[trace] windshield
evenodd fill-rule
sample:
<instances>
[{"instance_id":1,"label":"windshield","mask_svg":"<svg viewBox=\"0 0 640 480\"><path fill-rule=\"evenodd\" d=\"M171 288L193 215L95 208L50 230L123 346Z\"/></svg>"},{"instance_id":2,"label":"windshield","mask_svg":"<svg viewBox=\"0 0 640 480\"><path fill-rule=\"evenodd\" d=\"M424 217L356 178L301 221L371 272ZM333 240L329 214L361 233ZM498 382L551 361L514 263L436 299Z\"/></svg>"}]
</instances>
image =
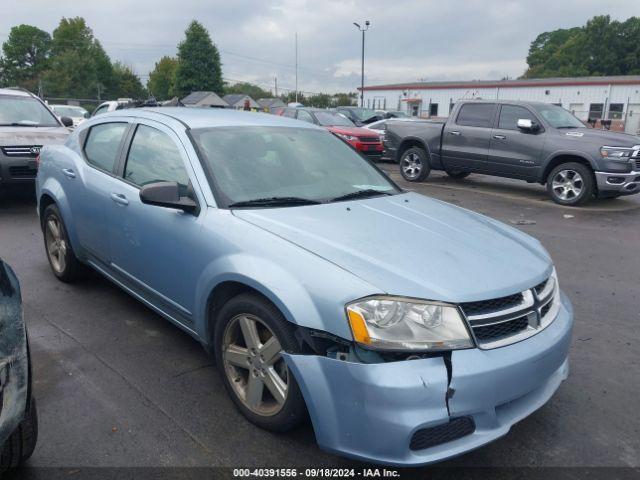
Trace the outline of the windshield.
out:
<instances>
[{"instance_id":1,"label":"windshield","mask_svg":"<svg viewBox=\"0 0 640 480\"><path fill-rule=\"evenodd\" d=\"M555 105L544 105L534 104L533 107L553 128L586 128L582 122L569 112L563 108Z\"/></svg>"},{"instance_id":2,"label":"windshield","mask_svg":"<svg viewBox=\"0 0 640 480\"><path fill-rule=\"evenodd\" d=\"M327 111L317 111L313 113L321 126L355 126L353 122L343 115L339 113L335 112Z\"/></svg>"},{"instance_id":3,"label":"windshield","mask_svg":"<svg viewBox=\"0 0 640 480\"><path fill-rule=\"evenodd\" d=\"M346 144L328 132L317 129L277 127L224 127L192 130L193 137L213 178L214 188L225 207L235 204L263 199L296 199L299 206L304 200L308 203L327 202L355 192L366 191L369 196L400 193L399 189L380 172Z\"/></svg>"},{"instance_id":4,"label":"windshield","mask_svg":"<svg viewBox=\"0 0 640 480\"><path fill-rule=\"evenodd\" d=\"M39 126L43 127L56 126L60 126L56 118L40 101L31 97L7 96L0 96L0 125L5 126Z\"/></svg>"},{"instance_id":5,"label":"windshield","mask_svg":"<svg viewBox=\"0 0 640 480\"><path fill-rule=\"evenodd\" d=\"M62 105L64 106L56 105L51 107L55 113L61 116L76 117L84 117L88 112L84 108L75 106L70 106Z\"/></svg>"},{"instance_id":6,"label":"windshield","mask_svg":"<svg viewBox=\"0 0 640 480\"><path fill-rule=\"evenodd\" d=\"M355 108L351 109L351 111L360 121L364 121L369 119L373 117L377 117L378 115L376 112L370 109L362 108Z\"/></svg>"}]
</instances>

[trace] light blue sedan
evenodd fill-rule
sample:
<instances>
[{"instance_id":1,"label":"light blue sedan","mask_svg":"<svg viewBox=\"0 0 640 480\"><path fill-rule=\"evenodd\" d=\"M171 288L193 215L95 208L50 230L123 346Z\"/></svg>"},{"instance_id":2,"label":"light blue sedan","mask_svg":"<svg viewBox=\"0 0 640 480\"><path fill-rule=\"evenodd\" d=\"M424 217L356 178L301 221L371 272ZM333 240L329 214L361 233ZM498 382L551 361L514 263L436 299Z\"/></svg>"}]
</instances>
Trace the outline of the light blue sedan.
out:
<instances>
[{"instance_id":1,"label":"light blue sedan","mask_svg":"<svg viewBox=\"0 0 640 480\"><path fill-rule=\"evenodd\" d=\"M285 432L310 416L319 446L342 455L390 465L421 465L461 454L506 434L512 425L545 404L566 377L573 316L569 300L561 293L551 258L537 240L489 218L413 193L405 192L340 139L313 125L267 114L182 108L120 110L82 122L64 146L46 147L41 154L37 185L38 206L47 255L55 276L66 282L77 280L88 265L195 338L214 355L231 398L247 419L264 428Z\"/></svg>"}]
</instances>

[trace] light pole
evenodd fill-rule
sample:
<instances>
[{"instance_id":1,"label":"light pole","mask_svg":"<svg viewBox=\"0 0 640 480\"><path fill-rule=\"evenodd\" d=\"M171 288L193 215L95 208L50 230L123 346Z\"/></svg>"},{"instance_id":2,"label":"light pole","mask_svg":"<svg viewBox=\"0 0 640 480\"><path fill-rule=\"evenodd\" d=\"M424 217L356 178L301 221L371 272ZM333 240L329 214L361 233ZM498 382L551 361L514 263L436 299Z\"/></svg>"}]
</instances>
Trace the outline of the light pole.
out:
<instances>
[{"instance_id":1,"label":"light pole","mask_svg":"<svg viewBox=\"0 0 640 480\"><path fill-rule=\"evenodd\" d=\"M365 37L365 33L368 29L371 21L367 20L364 27L361 27L357 22L352 23L358 28L358 30L362 32L362 49L361 70L361 83L360 106L364 108L364 59Z\"/></svg>"}]
</instances>

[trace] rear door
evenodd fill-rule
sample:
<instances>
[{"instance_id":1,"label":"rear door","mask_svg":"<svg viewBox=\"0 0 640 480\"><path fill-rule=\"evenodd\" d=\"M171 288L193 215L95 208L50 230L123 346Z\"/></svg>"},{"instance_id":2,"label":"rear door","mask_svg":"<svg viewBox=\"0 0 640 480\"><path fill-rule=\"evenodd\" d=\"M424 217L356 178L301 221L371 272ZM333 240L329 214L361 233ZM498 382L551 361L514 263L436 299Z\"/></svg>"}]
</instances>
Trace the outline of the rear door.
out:
<instances>
[{"instance_id":1,"label":"rear door","mask_svg":"<svg viewBox=\"0 0 640 480\"><path fill-rule=\"evenodd\" d=\"M540 121L532 111L522 105L500 104L497 126L492 131L488 161L488 170L494 173L520 178L535 178L541 163L541 154L546 136ZM539 131L525 131L518 129L517 124L519 119L526 119L536 123L541 127Z\"/></svg>"},{"instance_id":2,"label":"rear door","mask_svg":"<svg viewBox=\"0 0 640 480\"><path fill-rule=\"evenodd\" d=\"M93 126L83 135L83 146L82 154L84 162L78 165L78 171L67 167L62 170L65 194L67 195L78 237L81 247L87 255L102 262L107 262L109 258L109 247L106 220L106 208L109 197L109 183L115 179L118 158L130 126L130 118L111 118L108 122L100 123Z\"/></svg>"},{"instance_id":3,"label":"rear door","mask_svg":"<svg viewBox=\"0 0 640 480\"><path fill-rule=\"evenodd\" d=\"M474 171L486 169L492 128L494 123L496 112L496 103L472 102L462 104L455 117L445 124L442 141L442 151L444 169L460 169Z\"/></svg>"}]
</instances>

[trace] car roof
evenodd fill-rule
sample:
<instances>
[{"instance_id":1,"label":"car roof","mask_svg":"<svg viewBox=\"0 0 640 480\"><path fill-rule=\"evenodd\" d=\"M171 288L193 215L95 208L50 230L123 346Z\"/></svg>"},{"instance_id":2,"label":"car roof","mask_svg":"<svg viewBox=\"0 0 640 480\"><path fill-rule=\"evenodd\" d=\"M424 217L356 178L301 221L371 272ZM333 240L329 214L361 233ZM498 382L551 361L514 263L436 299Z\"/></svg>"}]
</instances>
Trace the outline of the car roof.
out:
<instances>
[{"instance_id":1,"label":"car roof","mask_svg":"<svg viewBox=\"0 0 640 480\"><path fill-rule=\"evenodd\" d=\"M461 100L457 103L464 103L497 104L506 104L526 106L541 105L551 105L547 102L531 101L516 100L504 99L495 100L487 99L469 99L467 100Z\"/></svg>"},{"instance_id":2,"label":"car roof","mask_svg":"<svg viewBox=\"0 0 640 480\"><path fill-rule=\"evenodd\" d=\"M29 92L20 89L6 88L0 88L0 95L22 96L23 97L33 97L33 95Z\"/></svg>"},{"instance_id":3,"label":"car roof","mask_svg":"<svg viewBox=\"0 0 640 480\"><path fill-rule=\"evenodd\" d=\"M144 118L160 121L165 120L170 117L193 129L202 128L240 126L291 127L320 129L314 125L289 118L261 112L250 112L232 109L169 107L144 107L118 110L101 115L95 118L105 119L111 116L121 116Z\"/></svg>"}]
</instances>

